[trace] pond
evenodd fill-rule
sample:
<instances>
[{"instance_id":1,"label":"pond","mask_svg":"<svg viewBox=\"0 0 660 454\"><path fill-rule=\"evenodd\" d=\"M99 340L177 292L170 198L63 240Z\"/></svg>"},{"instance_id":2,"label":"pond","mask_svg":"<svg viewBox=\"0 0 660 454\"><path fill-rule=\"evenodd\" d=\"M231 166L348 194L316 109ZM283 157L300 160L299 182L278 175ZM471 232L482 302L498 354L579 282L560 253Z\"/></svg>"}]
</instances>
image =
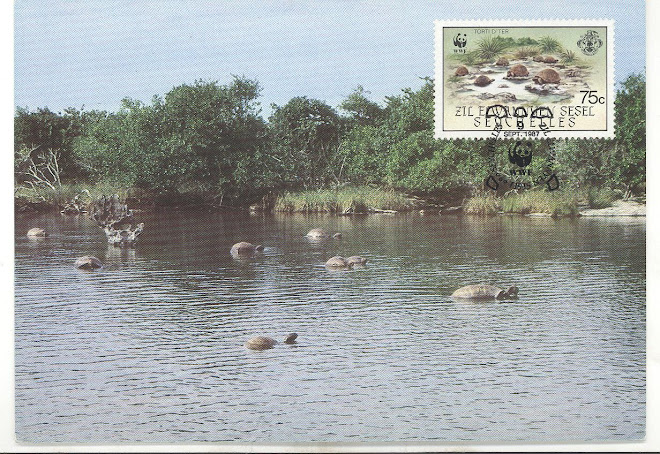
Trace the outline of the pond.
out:
<instances>
[{"instance_id":1,"label":"pond","mask_svg":"<svg viewBox=\"0 0 660 454\"><path fill-rule=\"evenodd\" d=\"M507 216L496 217L395 215L344 216L179 212L138 212L146 227L135 250L108 247L103 233L87 216L19 215L16 220L15 307L16 433L20 442L110 443L133 442L246 442L529 441L587 441L643 439L645 431L645 218L556 219ZM459 286L482 282L521 288L517 300L472 303L454 300L449 296ZM361 255L369 260L365 268L342 272L325 270L324 261L335 255ZM228 249L239 240L265 245L264 252L244 261L232 258ZM272 350L251 351L243 344L254 335L272 336L280 341ZM75 257L95 254L105 267L92 273L73 269ZM343 238L312 241L303 235L314 226L343 234ZM43 227L50 235L44 239L28 239L25 234L30 227ZM296 345L281 342L289 332L299 333Z\"/></svg>"}]
</instances>

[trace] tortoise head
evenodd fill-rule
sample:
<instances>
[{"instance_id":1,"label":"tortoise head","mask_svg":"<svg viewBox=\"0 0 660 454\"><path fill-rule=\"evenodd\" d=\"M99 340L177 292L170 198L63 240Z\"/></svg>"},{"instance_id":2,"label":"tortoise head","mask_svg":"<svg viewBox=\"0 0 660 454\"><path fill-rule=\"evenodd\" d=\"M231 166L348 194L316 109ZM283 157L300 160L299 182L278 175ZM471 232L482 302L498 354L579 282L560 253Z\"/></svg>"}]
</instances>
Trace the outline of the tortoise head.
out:
<instances>
[{"instance_id":1,"label":"tortoise head","mask_svg":"<svg viewBox=\"0 0 660 454\"><path fill-rule=\"evenodd\" d=\"M255 246L255 251L263 251L264 249L263 245L259 245Z\"/></svg>"},{"instance_id":2,"label":"tortoise head","mask_svg":"<svg viewBox=\"0 0 660 454\"><path fill-rule=\"evenodd\" d=\"M506 293L506 296L513 297L517 297L518 291L519 290L517 286L514 285L509 287Z\"/></svg>"},{"instance_id":3,"label":"tortoise head","mask_svg":"<svg viewBox=\"0 0 660 454\"><path fill-rule=\"evenodd\" d=\"M296 333L289 333L291 334L287 335L284 341L284 343L289 344L293 344L298 336Z\"/></svg>"}]
</instances>

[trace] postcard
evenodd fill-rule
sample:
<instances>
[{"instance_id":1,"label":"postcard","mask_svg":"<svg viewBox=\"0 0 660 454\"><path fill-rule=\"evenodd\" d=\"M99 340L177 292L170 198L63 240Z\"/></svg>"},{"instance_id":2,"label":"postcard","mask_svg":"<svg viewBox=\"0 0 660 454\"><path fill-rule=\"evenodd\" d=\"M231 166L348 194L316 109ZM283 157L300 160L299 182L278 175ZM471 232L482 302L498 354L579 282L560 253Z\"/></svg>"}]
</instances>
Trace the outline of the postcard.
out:
<instances>
[{"instance_id":1,"label":"postcard","mask_svg":"<svg viewBox=\"0 0 660 454\"><path fill-rule=\"evenodd\" d=\"M642 1L557 0L552 2L414 1L186 2L18 1L14 3L13 176L14 343L13 436L21 450L123 449L133 445L237 451L463 450L495 445L498 450L557 443L576 451L590 444L641 449L654 431L648 412L646 230L646 4Z\"/></svg>"}]
</instances>

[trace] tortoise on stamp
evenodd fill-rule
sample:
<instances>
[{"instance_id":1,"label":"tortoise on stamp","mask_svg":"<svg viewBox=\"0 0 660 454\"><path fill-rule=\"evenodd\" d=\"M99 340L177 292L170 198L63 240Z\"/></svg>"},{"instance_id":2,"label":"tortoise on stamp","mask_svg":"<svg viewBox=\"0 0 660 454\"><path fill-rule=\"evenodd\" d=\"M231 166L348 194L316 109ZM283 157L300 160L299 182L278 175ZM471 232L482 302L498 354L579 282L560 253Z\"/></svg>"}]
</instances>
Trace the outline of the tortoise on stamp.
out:
<instances>
[{"instance_id":1,"label":"tortoise on stamp","mask_svg":"<svg viewBox=\"0 0 660 454\"><path fill-rule=\"evenodd\" d=\"M608 20L552 21L435 21L435 137L444 139L461 138L488 138L496 126L501 127L501 139L586 138L614 138L614 98L613 21Z\"/></svg>"}]
</instances>

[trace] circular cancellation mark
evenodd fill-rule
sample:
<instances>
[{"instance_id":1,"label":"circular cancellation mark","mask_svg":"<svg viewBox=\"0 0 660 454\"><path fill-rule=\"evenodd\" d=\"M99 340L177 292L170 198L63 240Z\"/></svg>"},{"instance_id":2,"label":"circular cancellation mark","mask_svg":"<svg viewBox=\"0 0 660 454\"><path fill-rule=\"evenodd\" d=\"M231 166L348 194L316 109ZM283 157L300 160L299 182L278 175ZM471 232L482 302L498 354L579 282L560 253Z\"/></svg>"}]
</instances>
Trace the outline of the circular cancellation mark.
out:
<instances>
[{"instance_id":1,"label":"circular cancellation mark","mask_svg":"<svg viewBox=\"0 0 660 454\"><path fill-rule=\"evenodd\" d=\"M486 187L493 190L529 189L533 187L545 185L549 191L553 191L559 188L559 180L554 171L556 154L555 141L551 139L550 132L544 123L540 123L540 131L523 131L507 132L508 138L517 139L509 148L507 153L509 161L512 165L511 173L505 173L497 169L496 152L497 142L502 131L501 112L507 108L500 105L496 105L488 107L486 116L495 119L495 125L491 137L486 140L490 173L485 182ZM538 175L533 175L530 168L533 158L533 140L523 140L529 136L549 139L549 152L541 171Z\"/></svg>"}]
</instances>

